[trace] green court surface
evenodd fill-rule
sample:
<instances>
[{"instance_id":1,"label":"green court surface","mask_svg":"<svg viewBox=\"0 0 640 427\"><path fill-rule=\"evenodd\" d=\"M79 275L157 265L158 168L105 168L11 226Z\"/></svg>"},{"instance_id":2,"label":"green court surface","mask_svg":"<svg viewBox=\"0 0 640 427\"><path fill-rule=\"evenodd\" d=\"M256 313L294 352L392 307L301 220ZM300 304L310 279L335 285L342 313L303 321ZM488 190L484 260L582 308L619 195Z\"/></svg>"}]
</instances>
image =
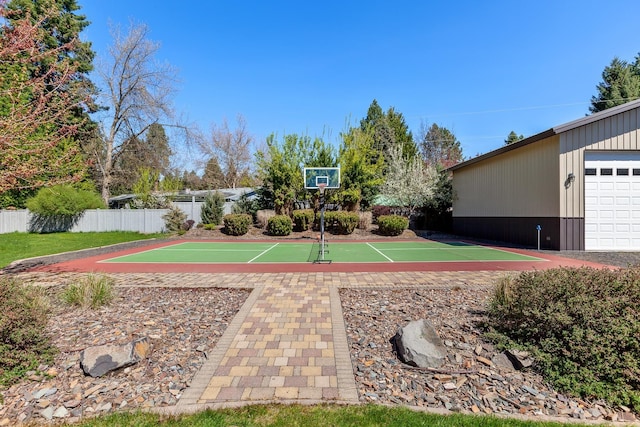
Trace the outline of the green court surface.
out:
<instances>
[{"instance_id":1,"label":"green court surface","mask_svg":"<svg viewBox=\"0 0 640 427\"><path fill-rule=\"evenodd\" d=\"M321 260L320 245L316 242L282 242L278 243L238 242L185 242L157 248L101 261L109 263L293 263L306 263ZM326 245L324 260L336 263L375 263L398 262L457 262L508 261L534 261L538 258L508 251L458 242L415 241L417 242L332 242Z\"/></svg>"}]
</instances>

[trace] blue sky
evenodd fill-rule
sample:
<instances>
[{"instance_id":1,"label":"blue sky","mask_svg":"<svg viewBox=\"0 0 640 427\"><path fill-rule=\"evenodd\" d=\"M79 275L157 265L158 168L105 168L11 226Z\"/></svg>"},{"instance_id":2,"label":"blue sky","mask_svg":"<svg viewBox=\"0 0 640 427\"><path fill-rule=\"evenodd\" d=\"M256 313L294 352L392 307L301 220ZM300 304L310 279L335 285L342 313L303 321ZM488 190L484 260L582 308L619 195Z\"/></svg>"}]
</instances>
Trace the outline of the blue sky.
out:
<instances>
[{"instance_id":1,"label":"blue sky","mask_svg":"<svg viewBox=\"0 0 640 427\"><path fill-rule=\"evenodd\" d=\"M244 115L249 131L259 144L270 134L294 133L321 137L337 145L346 124L358 124L375 98L384 110L392 107L403 114L415 136L423 123L436 123L452 130L461 142L466 158L501 147L510 130L529 136L588 114L589 102L605 66L616 56L631 62L640 50L636 21L640 13L640 2L633 0L438 1L257 1L77 0L91 24L83 33L83 39L91 41L99 57L110 45L109 22L126 27L131 20L149 25L151 39L161 43L159 57L179 69L180 82L174 108L206 131L226 118L233 127L237 114Z\"/></svg>"}]
</instances>

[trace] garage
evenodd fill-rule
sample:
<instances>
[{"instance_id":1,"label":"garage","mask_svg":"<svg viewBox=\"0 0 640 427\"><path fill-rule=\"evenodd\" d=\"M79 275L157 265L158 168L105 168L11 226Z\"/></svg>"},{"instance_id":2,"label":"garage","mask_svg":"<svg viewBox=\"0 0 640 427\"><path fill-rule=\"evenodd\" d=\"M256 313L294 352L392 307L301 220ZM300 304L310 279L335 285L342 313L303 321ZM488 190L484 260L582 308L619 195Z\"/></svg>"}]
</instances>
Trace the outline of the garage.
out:
<instances>
[{"instance_id":1,"label":"garage","mask_svg":"<svg viewBox=\"0 0 640 427\"><path fill-rule=\"evenodd\" d=\"M585 151L584 185L585 197L585 250L613 250L630 251L640 250L640 152L593 152Z\"/></svg>"},{"instance_id":2,"label":"garage","mask_svg":"<svg viewBox=\"0 0 640 427\"><path fill-rule=\"evenodd\" d=\"M468 160L451 167L453 191L456 196L452 207L453 233L463 236L510 243L531 248L579 251L640 251L640 99L633 101L556 126L522 140Z\"/></svg>"}]
</instances>

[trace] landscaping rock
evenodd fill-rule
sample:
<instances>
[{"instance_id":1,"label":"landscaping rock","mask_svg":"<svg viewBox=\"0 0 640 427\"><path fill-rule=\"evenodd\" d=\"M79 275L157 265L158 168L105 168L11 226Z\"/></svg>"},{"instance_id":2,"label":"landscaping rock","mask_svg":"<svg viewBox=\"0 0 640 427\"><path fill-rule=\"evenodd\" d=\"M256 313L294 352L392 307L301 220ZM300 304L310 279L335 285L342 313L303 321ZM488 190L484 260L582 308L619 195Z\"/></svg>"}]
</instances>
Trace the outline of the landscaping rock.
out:
<instances>
[{"instance_id":1,"label":"landscaping rock","mask_svg":"<svg viewBox=\"0 0 640 427\"><path fill-rule=\"evenodd\" d=\"M110 344L86 348L81 354L80 359L81 366L86 375L94 377L99 377L111 371L124 367L130 366L146 358L150 349L149 339L145 337L122 345L114 345Z\"/></svg>"},{"instance_id":2,"label":"landscaping rock","mask_svg":"<svg viewBox=\"0 0 640 427\"><path fill-rule=\"evenodd\" d=\"M399 359L408 365L425 368L437 368L443 365L447 355L447 352L440 338L432 325L428 320L423 319L411 322L404 327L400 328L392 340Z\"/></svg>"}]
</instances>

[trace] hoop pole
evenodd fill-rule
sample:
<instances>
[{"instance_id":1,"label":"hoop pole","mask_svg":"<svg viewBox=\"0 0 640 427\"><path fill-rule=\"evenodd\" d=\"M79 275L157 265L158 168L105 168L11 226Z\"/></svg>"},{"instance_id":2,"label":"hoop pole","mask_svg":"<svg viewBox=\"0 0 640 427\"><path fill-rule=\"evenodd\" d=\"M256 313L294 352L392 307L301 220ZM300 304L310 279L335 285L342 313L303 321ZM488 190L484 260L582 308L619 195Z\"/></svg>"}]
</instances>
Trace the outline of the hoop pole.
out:
<instances>
[{"instance_id":1,"label":"hoop pole","mask_svg":"<svg viewBox=\"0 0 640 427\"><path fill-rule=\"evenodd\" d=\"M321 249L321 261L325 261L325 242L324 219L325 207L324 198L325 186L326 185L322 184L319 186L320 196L321 217L320 220L320 233L321 239L320 243Z\"/></svg>"}]
</instances>

